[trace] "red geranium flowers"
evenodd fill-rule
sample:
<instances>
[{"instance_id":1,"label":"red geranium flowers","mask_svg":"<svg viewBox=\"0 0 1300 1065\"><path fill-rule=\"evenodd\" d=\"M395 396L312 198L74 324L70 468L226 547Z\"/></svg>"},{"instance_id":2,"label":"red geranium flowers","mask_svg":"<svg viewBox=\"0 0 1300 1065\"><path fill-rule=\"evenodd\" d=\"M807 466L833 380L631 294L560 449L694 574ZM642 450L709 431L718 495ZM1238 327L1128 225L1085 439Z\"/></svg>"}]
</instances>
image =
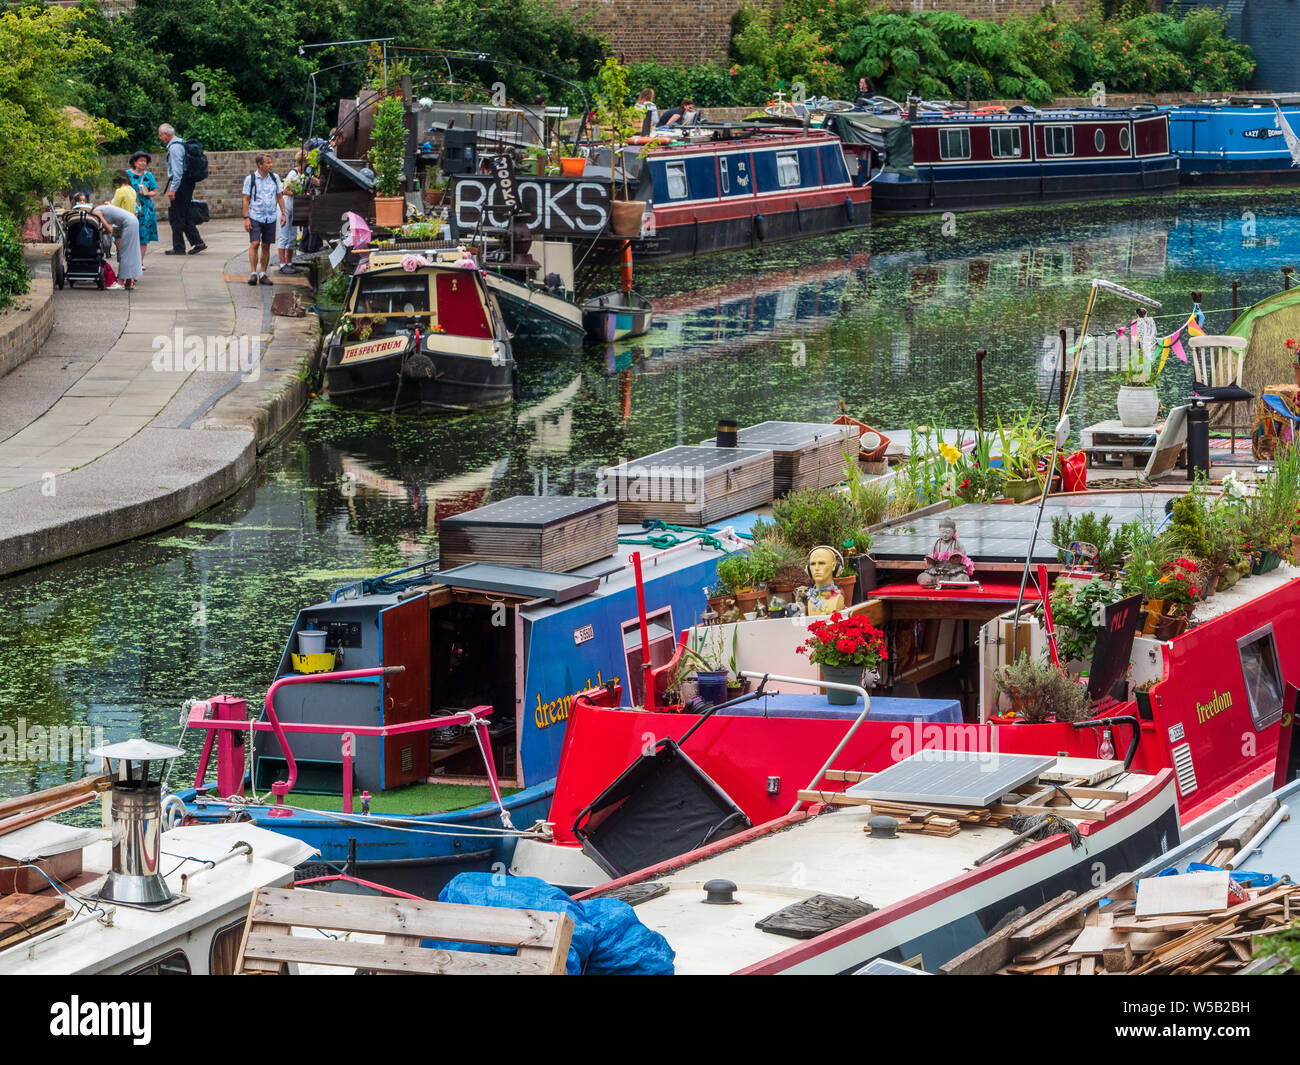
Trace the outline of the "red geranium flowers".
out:
<instances>
[{"instance_id":1,"label":"red geranium flowers","mask_svg":"<svg viewBox=\"0 0 1300 1065\"><path fill-rule=\"evenodd\" d=\"M884 634L861 615L844 616L837 612L830 615L829 621L819 620L809 623L807 641L797 649L799 653L807 654L813 663L831 666L858 666L869 669L888 657Z\"/></svg>"}]
</instances>

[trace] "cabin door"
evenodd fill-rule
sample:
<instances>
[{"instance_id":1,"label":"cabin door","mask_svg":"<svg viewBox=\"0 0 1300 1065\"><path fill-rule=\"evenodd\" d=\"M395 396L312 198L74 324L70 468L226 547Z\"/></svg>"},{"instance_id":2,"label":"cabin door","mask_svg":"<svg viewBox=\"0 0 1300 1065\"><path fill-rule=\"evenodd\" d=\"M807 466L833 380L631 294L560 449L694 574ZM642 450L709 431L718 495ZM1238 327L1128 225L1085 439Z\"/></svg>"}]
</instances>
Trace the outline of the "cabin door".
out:
<instances>
[{"instance_id":1,"label":"cabin door","mask_svg":"<svg viewBox=\"0 0 1300 1065\"><path fill-rule=\"evenodd\" d=\"M418 595L380 612L382 661L385 666L403 665L404 672L383 676L382 720L385 726L429 718L431 692L429 602L426 596ZM429 732L421 731L385 737L383 741L383 779L385 789L424 781L429 773Z\"/></svg>"}]
</instances>

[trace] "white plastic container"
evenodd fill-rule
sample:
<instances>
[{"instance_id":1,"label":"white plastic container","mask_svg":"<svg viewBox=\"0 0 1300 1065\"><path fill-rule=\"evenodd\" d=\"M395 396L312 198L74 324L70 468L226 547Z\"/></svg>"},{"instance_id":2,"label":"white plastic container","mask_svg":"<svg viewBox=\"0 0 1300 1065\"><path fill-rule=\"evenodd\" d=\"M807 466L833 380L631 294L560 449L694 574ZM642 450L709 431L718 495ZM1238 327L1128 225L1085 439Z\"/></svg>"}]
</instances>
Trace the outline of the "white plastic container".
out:
<instances>
[{"instance_id":1,"label":"white plastic container","mask_svg":"<svg viewBox=\"0 0 1300 1065\"><path fill-rule=\"evenodd\" d=\"M298 632L299 654L304 655L323 654L326 650L327 633L321 630L305 629Z\"/></svg>"}]
</instances>

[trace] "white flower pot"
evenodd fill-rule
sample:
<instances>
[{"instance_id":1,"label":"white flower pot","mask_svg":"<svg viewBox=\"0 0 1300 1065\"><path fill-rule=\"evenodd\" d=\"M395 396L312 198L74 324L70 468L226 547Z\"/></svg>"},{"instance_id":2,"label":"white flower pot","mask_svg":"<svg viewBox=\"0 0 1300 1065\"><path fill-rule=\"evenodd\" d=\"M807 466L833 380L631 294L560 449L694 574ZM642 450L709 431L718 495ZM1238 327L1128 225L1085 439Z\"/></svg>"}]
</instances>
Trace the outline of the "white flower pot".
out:
<instances>
[{"instance_id":1,"label":"white flower pot","mask_svg":"<svg viewBox=\"0 0 1300 1065\"><path fill-rule=\"evenodd\" d=\"M1122 385L1119 390L1117 406L1120 420L1125 427L1149 427L1155 424L1159 408L1159 400L1155 389L1149 386L1136 386Z\"/></svg>"}]
</instances>

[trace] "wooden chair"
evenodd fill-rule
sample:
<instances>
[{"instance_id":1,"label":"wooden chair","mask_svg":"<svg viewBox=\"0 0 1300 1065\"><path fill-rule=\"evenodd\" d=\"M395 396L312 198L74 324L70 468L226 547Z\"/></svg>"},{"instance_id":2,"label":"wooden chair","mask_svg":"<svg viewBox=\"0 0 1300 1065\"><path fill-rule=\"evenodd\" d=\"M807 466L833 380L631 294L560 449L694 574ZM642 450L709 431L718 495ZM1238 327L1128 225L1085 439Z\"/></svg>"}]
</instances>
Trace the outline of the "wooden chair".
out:
<instances>
[{"instance_id":1,"label":"wooden chair","mask_svg":"<svg viewBox=\"0 0 1300 1065\"><path fill-rule=\"evenodd\" d=\"M259 890L252 900L240 949L238 973L283 973L291 963L369 970L384 974L515 975L564 975L574 921L566 914L543 911L473 906L384 896L371 896L267 887ZM478 953L422 947L422 939L514 947L515 955ZM321 936L318 931L364 933L383 936L382 943ZM310 936L292 935L293 927L312 930Z\"/></svg>"},{"instance_id":2,"label":"wooden chair","mask_svg":"<svg viewBox=\"0 0 1300 1065\"><path fill-rule=\"evenodd\" d=\"M1236 428L1236 403L1253 400L1255 396L1241 387L1247 339L1231 336L1203 336L1191 338L1190 345L1194 374L1193 394L1206 403L1228 403L1231 438L1230 451L1235 454Z\"/></svg>"}]
</instances>

